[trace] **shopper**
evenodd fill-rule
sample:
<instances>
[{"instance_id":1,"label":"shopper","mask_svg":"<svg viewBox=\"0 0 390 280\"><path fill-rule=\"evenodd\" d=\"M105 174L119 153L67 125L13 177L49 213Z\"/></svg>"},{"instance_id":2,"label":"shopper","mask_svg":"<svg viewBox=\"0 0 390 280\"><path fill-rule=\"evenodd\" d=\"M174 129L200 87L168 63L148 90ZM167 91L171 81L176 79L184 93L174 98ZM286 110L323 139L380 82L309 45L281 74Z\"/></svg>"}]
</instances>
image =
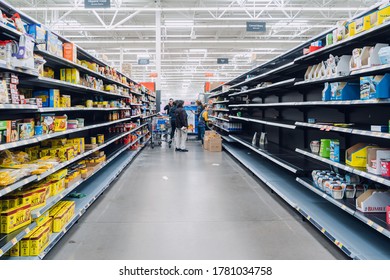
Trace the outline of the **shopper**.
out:
<instances>
[{"instance_id":1,"label":"shopper","mask_svg":"<svg viewBox=\"0 0 390 280\"><path fill-rule=\"evenodd\" d=\"M164 108L165 113L168 115L169 115L169 112L173 105L174 100L171 98L170 97L169 102Z\"/></svg>"},{"instance_id":2,"label":"shopper","mask_svg":"<svg viewBox=\"0 0 390 280\"><path fill-rule=\"evenodd\" d=\"M194 111L195 115L195 119L199 119L200 116L202 112L204 107L201 101L200 100L196 100L196 103L195 101L197 108L195 113ZM200 132L199 129L199 125L198 127L198 131L197 140L201 140Z\"/></svg>"},{"instance_id":3,"label":"shopper","mask_svg":"<svg viewBox=\"0 0 390 280\"><path fill-rule=\"evenodd\" d=\"M175 151L185 152L189 152L186 148L186 141L187 137L188 125L187 114L183 107L185 101L179 100L177 102L177 107L175 111L176 123L175 145Z\"/></svg>"},{"instance_id":4,"label":"shopper","mask_svg":"<svg viewBox=\"0 0 390 280\"><path fill-rule=\"evenodd\" d=\"M170 108L169 113L171 128L170 139L170 143L171 143L173 138L174 138L176 127L176 119L175 112L177 108L177 101L174 101L172 104L174 105Z\"/></svg>"},{"instance_id":5,"label":"shopper","mask_svg":"<svg viewBox=\"0 0 390 280\"><path fill-rule=\"evenodd\" d=\"M200 114L198 121L198 134L201 140L203 146L204 142L204 137L206 128L209 121L208 114L209 109L210 111L210 107L209 105L205 105L204 108Z\"/></svg>"}]
</instances>

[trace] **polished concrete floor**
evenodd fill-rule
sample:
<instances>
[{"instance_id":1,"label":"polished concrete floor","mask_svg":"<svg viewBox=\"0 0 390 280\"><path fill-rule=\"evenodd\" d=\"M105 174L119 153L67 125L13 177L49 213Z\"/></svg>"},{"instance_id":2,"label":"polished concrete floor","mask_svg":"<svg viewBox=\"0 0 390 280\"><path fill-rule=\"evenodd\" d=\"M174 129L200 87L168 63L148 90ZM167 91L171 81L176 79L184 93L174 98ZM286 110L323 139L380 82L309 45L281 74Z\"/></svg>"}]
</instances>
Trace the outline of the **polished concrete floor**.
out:
<instances>
[{"instance_id":1,"label":"polished concrete floor","mask_svg":"<svg viewBox=\"0 0 390 280\"><path fill-rule=\"evenodd\" d=\"M256 180L226 153L211 153L203 150L198 143L193 142L188 145L189 153L180 153L164 147L152 149L146 148L65 236L48 255L46 259L211 259L337 259L344 258L341 252L333 246L317 231L275 195L270 193L269 189Z\"/></svg>"}]
</instances>

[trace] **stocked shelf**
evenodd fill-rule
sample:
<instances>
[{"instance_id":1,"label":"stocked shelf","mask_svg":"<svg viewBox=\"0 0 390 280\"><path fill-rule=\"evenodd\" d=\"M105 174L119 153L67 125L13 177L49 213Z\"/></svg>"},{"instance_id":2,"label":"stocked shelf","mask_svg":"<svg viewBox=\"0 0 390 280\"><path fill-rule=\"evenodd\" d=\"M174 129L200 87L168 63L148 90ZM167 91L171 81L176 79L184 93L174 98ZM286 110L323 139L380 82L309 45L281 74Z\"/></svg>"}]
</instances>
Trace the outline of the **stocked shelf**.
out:
<instances>
[{"instance_id":1,"label":"stocked shelf","mask_svg":"<svg viewBox=\"0 0 390 280\"><path fill-rule=\"evenodd\" d=\"M53 138L64 135L71 134L82 131L89 130L101 127L108 126L113 124L130 120L136 118L140 117L140 115L137 115L132 117L118 120L104 123L86 126L81 128L71 129L60 132L55 132L55 133L36 136L32 138L25 140L17 141L0 145L0 151L3 150L19 147L36 143L40 142L44 140Z\"/></svg>"},{"instance_id":2,"label":"stocked shelf","mask_svg":"<svg viewBox=\"0 0 390 280\"><path fill-rule=\"evenodd\" d=\"M42 55L48 62L60 67L60 68L65 66L72 67L73 67L83 72L91 75L101 79L106 82L115 84L121 86L125 88L131 89L129 86L118 81L112 79L81 65L78 64L66 59L52 54L46 51L39 50L35 50L35 53Z\"/></svg>"},{"instance_id":3,"label":"stocked shelf","mask_svg":"<svg viewBox=\"0 0 390 280\"><path fill-rule=\"evenodd\" d=\"M229 112L229 109L212 109L212 111L216 111Z\"/></svg>"},{"instance_id":4,"label":"stocked shelf","mask_svg":"<svg viewBox=\"0 0 390 280\"><path fill-rule=\"evenodd\" d=\"M384 65L375 66L371 67L367 67L360 69L356 70L352 70L350 74L352 76L358 76L369 75L373 75L377 74L386 73L390 72L390 67L389 63Z\"/></svg>"},{"instance_id":5,"label":"stocked shelf","mask_svg":"<svg viewBox=\"0 0 390 280\"><path fill-rule=\"evenodd\" d=\"M229 135L232 139L257 153L271 161L295 174L302 174L311 170L325 168L325 166L314 162L309 160L304 157L299 157L292 151L282 148L278 144L268 143L267 145L259 147L252 145L250 137L239 136L235 136Z\"/></svg>"},{"instance_id":6,"label":"stocked shelf","mask_svg":"<svg viewBox=\"0 0 390 280\"><path fill-rule=\"evenodd\" d=\"M103 144L91 150L85 152L68 161L62 163L40 175L33 175L23 179L15 183L0 190L0 197L1 197L32 182L39 181L62 169L71 164L82 159L82 158L86 157L94 152L99 150L126 136L131 133L136 131L141 128L148 124L143 124L138 127L113 138L108 140Z\"/></svg>"},{"instance_id":7,"label":"stocked shelf","mask_svg":"<svg viewBox=\"0 0 390 280\"><path fill-rule=\"evenodd\" d=\"M349 52L352 48L361 46L365 42L363 41L369 39L371 43L374 37L385 36L387 35L389 30L390 22L384 22L383 24L374 27L366 31L360 33L328 46L322 48L316 51L310 53L306 55L301 56L295 59L295 63L307 63L315 60L319 60L326 56L330 54L334 55L345 54L345 52Z\"/></svg>"},{"instance_id":8,"label":"stocked shelf","mask_svg":"<svg viewBox=\"0 0 390 280\"><path fill-rule=\"evenodd\" d=\"M28 105L10 104L0 104L0 110L36 110L39 108L35 105Z\"/></svg>"},{"instance_id":9,"label":"stocked shelf","mask_svg":"<svg viewBox=\"0 0 390 280\"><path fill-rule=\"evenodd\" d=\"M390 179L380 176L369 173L364 170L361 170L344 164L335 162L328 159L304 150L297 148L296 151L297 152L301 154L312 158L317 160L328 164L339 168L348 172L353 173L360 176L371 180L385 185L390 187Z\"/></svg>"},{"instance_id":10,"label":"stocked shelf","mask_svg":"<svg viewBox=\"0 0 390 280\"><path fill-rule=\"evenodd\" d=\"M73 190L77 188L79 192L87 194L86 197L78 199L67 198L66 200L73 200L76 204L75 214L71 220L64 227L62 231L58 233L53 233L50 238L49 244L45 250L37 257L9 257L6 259L15 260L24 260L43 259L47 254L80 218L92 204L110 185L115 179L143 148L142 147L135 151L130 151L124 152L129 147L138 141L142 137L140 137L135 141L125 146L126 148L119 151L113 155L98 169L87 178L86 179L82 179L74 184L71 188ZM68 193L61 198L63 198L72 191L64 190ZM16 243L16 241L9 246L8 250ZM26 233L17 241L19 241L28 233ZM144 142L146 144L149 139ZM31 225L36 226L35 223Z\"/></svg>"},{"instance_id":11,"label":"stocked shelf","mask_svg":"<svg viewBox=\"0 0 390 280\"><path fill-rule=\"evenodd\" d=\"M305 178L296 178L297 182L298 182L310 190L343 210L376 230L390 239L390 225L387 224L386 221L385 213L365 214L357 210L356 211L355 200L353 199L335 199L313 186L313 182L309 179Z\"/></svg>"},{"instance_id":12,"label":"stocked shelf","mask_svg":"<svg viewBox=\"0 0 390 280\"><path fill-rule=\"evenodd\" d=\"M332 124L312 124L304 122L296 122L295 125L298 126L304 127L315 128L319 129L323 131L334 131L344 133L360 135L379 138L390 139L390 133L377 132L371 131L352 128L346 128L333 126Z\"/></svg>"},{"instance_id":13,"label":"stocked shelf","mask_svg":"<svg viewBox=\"0 0 390 280\"><path fill-rule=\"evenodd\" d=\"M286 122L286 123L270 121L254 119L250 118L239 117L235 116L228 116L232 119L234 119L249 122L259 123L264 125L280 127L288 129L292 129L292 130L296 129L296 125L290 124Z\"/></svg>"},{"instance_id":14,"label":"stocked shelf","mask_svg":"<svg viewBox=\"0 0 390 280\"><path fill-rule=\"evenodd\" d=\"M131 108L124 107L118 108L104 108L90 107L92 108L84 107L72 107L66 108L62 107L58 108L48 107L50 108L40 108L36 111L44 113L49 112L68 111L110 111L127 110L131 110Z\"/></svg>"},{"instance_id":15,"label":"stocked shelf","mask_svg":"<svg viewBox=\"0 0 390 280\"><path fill-rule=\"evenodd\" d=\"M0 22L0 30L2 34L5 34L9 36L10 38L15 39L19 39L22 34L22 33L15 29L6 25L2 22Z\"/></svg>"},{"instance_id":16,"label":"stocked shelf","mask_svg":"<svg viewBox=\"0 0 390 280\"><path fill-rule=\"evenodd\" d=\"M214 126L225 131L230 133L239 132L239 131L230 130L225 128L224 127L217 124L214 124Z\"/></svg>"},{"instance_id":17,"label":"stocked shelf","mask_svg":"<svg viewBox=\"0 0 390 280\"><path fill-rule=\"evenodd\" d=\"M378 232L367 226L359 220L351 218L351 215L333 204L325 200L310 190L304 188L296 181L296 177L286 173L265 161L258 155L252 153L248 153L248 149L240 147L235 144L223 143L223 147L234 157L238 159L244 166L252 172L270 188L311 223L332 242L337 246L348 256L354 259L390 259L390 252L388 248L388 238L383 235L378 235Z\"/></svg>"},{"instance_id":18,"label":"stocked shelf","mask_svg":"<svg viewBox=\"0 0 390 280\"><path fill-rule=\"evenodd\" d=\"M36 77L38 78L22 80L19 82L23 85L29 86L34 85L44 87L53 87L64 88L70 90L77 91L77 93L80 93L80 90L91 93L96 94L101 94L109 96L121 98L125 98L129 97L129 96L118 94L100 90L87 87L82 85L69 83L69 82L62 81L60 80L43 77Z\"/></svg>"},{"instance_id":19,"label":"stocked shelf","mask_svg":"<svg viewBox=\"0 0 390 280\"><path fill-rule=\"evenodd\" d=\"M231 94L229 95L230 97L243 95L246 94L252 94L259 93L264 91L268 91L272 92L272 91L284 89L293 86L297 80L296 78L292 78L287 80L271 84L271 85L248 90L236 93Z\"/></svg>"},{"instance_id":20,"label":"stocked shelf","mask_svg":"<svg viewBox=\"0 0 390 280\"><path fill-rule=\"evenodd\" d=\"M136 103L130 103L131 106L143 106L142 102L141 104L137 103Z\"/></svg>"},{"instance_id":21,"label":"stocked shelf","mask_svg":"<svg viewBox=\"0 0 390 280\"><path fill-rule=\"evenodd\" d=\"M34 222L24 227L9 234L1 234L0 237L0 257L4 255L7 252L18 242L26 236L29 232L35 228L36 228L37 224Z\"/></svg>"},{"instance_id":22,"label":"stocked shelf","mask_svg":"<svg viewBox=\"0 0 390 280\"><path fill-rule=\"evenodd\" d=\"M231 93L231 89L228 89L228 90L218 93L212 94L208 97L211 98L215 98L215 97L227 95L230 91Z\"/></svg>"}]
</instances>

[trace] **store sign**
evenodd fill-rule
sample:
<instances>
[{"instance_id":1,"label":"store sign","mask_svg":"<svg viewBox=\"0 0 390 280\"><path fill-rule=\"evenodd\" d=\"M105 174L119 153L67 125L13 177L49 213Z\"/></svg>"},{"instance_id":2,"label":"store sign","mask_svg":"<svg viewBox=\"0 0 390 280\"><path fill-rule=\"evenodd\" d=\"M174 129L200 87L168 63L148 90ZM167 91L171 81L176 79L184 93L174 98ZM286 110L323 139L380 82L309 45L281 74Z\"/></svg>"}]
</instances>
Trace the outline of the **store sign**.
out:
<instances>
[{"instance_id":1,"label":"store sign","mask_svg":"<svg viewBox=\"0 0 390 280\"><path fill-rule=\"evenodd\" d=\"M149 58L139 58L138 61L138 65L148 65L150 62Z\"/></svg>"},{"instance_id":2,"label":"store sign","mask_svg":"<svg viewBox=\"0 0 390 280\"><path fill-rule=\"evenodd\" d=\"M249 32L266 32L266 22L247 22L246 25L246 31Z\"/></svg>"},{"instance_id":3,"label":"store sign","mask_svg":"<svg viewBox=\"0 0 390 280\"><path fill-rule=\"evenodd\" d=\"M109 8L111 7L110 2L112 0L85 0L84 3L85 8L95 9L102 8Z\"/></svg>"},{"instance_id":4,"label":"store sign","mask_svg":"<svg viewBox=\"0 0 390 280\"><path fill-rule=\"evenodd\" d=\"M229 59L227 58L217 58L217 64L228 64L229 63Z\"/></svg>"}]
</instances>

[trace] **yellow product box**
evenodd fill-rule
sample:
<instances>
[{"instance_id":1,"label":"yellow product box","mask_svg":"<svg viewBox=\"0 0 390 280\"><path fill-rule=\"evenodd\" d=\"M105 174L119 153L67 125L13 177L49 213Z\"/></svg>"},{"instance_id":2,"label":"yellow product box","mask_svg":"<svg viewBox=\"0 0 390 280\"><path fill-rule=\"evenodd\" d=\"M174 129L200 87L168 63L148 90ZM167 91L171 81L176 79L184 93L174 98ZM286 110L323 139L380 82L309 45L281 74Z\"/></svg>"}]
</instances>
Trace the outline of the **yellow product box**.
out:
<instances>
[{"instance_id":1,"label":"yellow product box","mask_svg":"<svg viewBox=\"0 0 390 280\"><path fill-rule=\"evenodd\" d=\"M61 107L67 108L71 107L71 96L69 95L61 95L61 99L60 104Z\"/></svg>"},{"instance_id":2,"label":"yellow product box","mask_svg":"<svg viewBox=\"0 0 390 280\"><path fill-rule=\"evenodd\" d=\"M13 246L10 250L10 256L13 257L19 257L20 255L20 242L17 243L17 244Z\"/></svg>"},{"instance_id":3,"label":"yellow product box","mask_svg":"<svg viewBox=\"0 0 390 280\"><path fill-rule=\"evenodd\" d=\"M16 193L15 195L18 196L20 204L30 204L31 206L31 210L33 210L46 204L46 195L48 190L47 186L43 186L43 187L26 190L21 191Z\"/></svg>"},{"instance_id":4,"label":"yellow product box","mask_svg":"<svg viewBox=\"0 0 390 280\"><path fill-rule=\"evenodd\" d=\"M65 131L67 128L67 116L55 116L54 121L54 132L58 132Z\"/></svg>"},{"instance_id":5,"label":"yellow product box","mask_svg":"<svg viewBox=\"0 0 390 280\"><path fill-rule=\"evenodd\" d=\"M66 69L60 69L60 80L62 81L66 81Z\"/></svg>"},{"instance_id":6,"label":"yellow product box","mask_svg":"<svg viewBox=\"0 0 390 280\"><path fill-rule=\"evenodd\" d=\"M114 86L112 85L105 85L104 88L105 91L113 91L114 90Z\"/></svg>"},{"instance_id":7,"label":"yellow product box","mask_svg":"<svg viewBox=\"0 0 390 280\"><path fill-rule=\"evenodd\" d=\"M72 69L68 68L66 70L66 76L65 74L66 78L66 82L67 82L71 83L72 79Z\"/></svg>"},{"instance_id":8,"label":"yellow product box","mask_svg":"<svg viewBox=\"0 0 390 280\"><path fill-rule=\"evenodd\" d=\"M375 148L375 146L370 146L372 145L362 143L358 143L346 150L345 155L346 160L346 164L355 167L361 167L366 168L367 160L367 152L369 148Z\"/></svg>"},{"instance_id":9,"label":"yellow product box","mask_svg":"<svg viewBox=\"0 0 390 280\"><path fill-rule=\"evenodd\" d=\"M19 206L14 208L12 208L6 211L1 212L0 217L1 215L1 221L0 233L5 233L7 234L12 232L22 227L31 223L31 207L28 203L28 205Z\"/></svg>"},{"instance_id":10,"label":"yellow product box","mask_svg":"<svg viewBox=\"0 0 390 280\"><path fill-rule=\"evenodd\" d=\"M50 156L50 149L41 149L39 154L41 158L43 157Z\"/></svg>"},{"instance_id":11,"label":"yellow product box","mask_svg":"<svg viewBox=\"0 0 390 280\"><path fill-rule=\"evenodd\" d=\"M84 138L71 138L73 139L68 139L68 143L73 143L77 148L77 153L80 154L85 152L85 143Z\"/></svg>"},{"instance_id":12,"label":"yellow product box","mask_svg":"<svg viewBox=\"0 0 390 280\"><path fill-rule=\"evenodd\" d=\"M377 12L377 19L376 24L379 25L383 24L390 16L390 5L382 9Z\"/></svg>"},{"instance_id":13,"label":"yellow product box","mask_svg":"<svg viewBox=\"0 0 390 280\"><path fill-rule=\"evenodd\" d=\"M20 242L19 240L19 250L20 256L29 256L30 246L29 242L30 238L40 227L38 227L28 233Z\"/></svg>"},{"instance_id":14,"label":"yellow product box","mask_svg":"<svg viewBox=\"0 0 390 280\"><path fill-rule=\"evenodd\" d=\"M49 226L43 226L41 227L40 227L39 231L35 232L30 238L30 248L29 252L30 256L37 256L42 253L44 249L48 246L50 240L51 230Z\"/></svg>"},{"instance_id":15,"label":"yellow product box","mask_svg":"<svg viewBox=\"0 0 390 280\"><path fill-rule=\"evenodd\" d=\"M80 84L80 74L78 69L74 68L72 69L71 70L71 83L76 84Z\"/></svg>"},{"instance_id":16,"label":"yellow product box","mask_svg":"<svg viewBox=\"0 0 390 280\"><path fill-rule=\"evenodd\" d=\"M65 178L63 178L57 181L51 181L50 190L51 197L52 196L54 196L61 192L65 189Z\"/></svg>"},{"instance_id":17,"label":"yellow product box","mask_svg":"<svg viewBox=\"0 0 390 280\"><path fill-rule=\"evenodd\" d=\"M65 169L62 169L55 173L50 175L49 177L48 175L48 181L54 180L55 181L65 178L68 172L68 169L64 168Z\"/></svg>"},{"instance_id":18,"label":"yellow product box","mask_svg":"<svg viewBox=\"0 0 390 280\"><path fill-rule=\"evenodd\" d=\"M67 138L57 138L55 139L45 140L41 142L41 145L44 147L56 147L65 145L67 142Z\"/></svg>"},{"instance_id":19,"label":"yellow product box","mask_svg":"<svg viewBox=\"0 0 390 280\"><path fill-rule=\"evenodd\" d=\"M40 148L39 146L33 146L35 147L26 148L25 151L28 155L30 159L31 160L33 161L38 159Z\"/></svg>"},{"instance_id":20,"label":"yellow product box","mask_svg":"<svg viewBox=\"0 0 390 280\"><path fill-rule=\"evenodd\" d=\"M18 197L12 196L7 196L9 197L5 197L0 200L0 211L5 211L9 209L17 207L19 205L19 201Z\"/></svg>"},{"instance_id":21,"label":"yellow product box","mask_svg":"<svg viewBox=\"0 0 390 280\"><path fill-rule=\"evenodd\" d=\"M95 158L95 163L101 163L106 161L106 156L105 155L101 157L100 157L96 159Z\"/></svg>"},{"instance_id":22,"label":"yellow product box","mask_svg":"<svg viewBox=\"0 0 390 280\"><path fill-rule=\"evenodd\" d=\"M67 216L67 210L69 210L65 207L63 207L52 217L53 219L53 224L52 229L55 234L55 232L59 232L62 230L66 223L68 217Z\"/></svg>"},{"instance_id":23,"label":"yellow product box","mask_svg":"<svg viewBox=\"0 0 390 280\"><path fill-rule=\"evenodd\" d=\"M22 191L18 192L15 192L14 194L18 199L19 200L18 204L19 206L26 205L30 205L31 207L31 203L33 199L34 193L30 191Z\"/></svg>"}]
</instances>

